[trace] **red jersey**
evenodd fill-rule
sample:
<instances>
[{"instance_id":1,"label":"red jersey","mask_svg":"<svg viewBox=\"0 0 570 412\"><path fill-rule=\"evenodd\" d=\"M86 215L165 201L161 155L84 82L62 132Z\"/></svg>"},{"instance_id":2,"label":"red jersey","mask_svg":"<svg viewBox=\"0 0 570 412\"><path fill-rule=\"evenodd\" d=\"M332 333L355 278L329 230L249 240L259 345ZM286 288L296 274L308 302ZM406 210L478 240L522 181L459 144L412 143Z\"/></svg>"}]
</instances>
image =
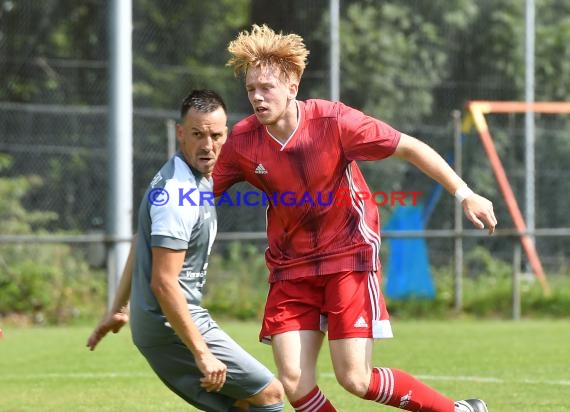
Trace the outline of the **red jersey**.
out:
<instances>
[{"instance_id":1,"label":"red jersey","mask_svg":"<svg viewBox=\"0 0 570 412\"><path fill-rule=\"evenodd\" d=\"M219 196L236 182L246 181L265 193L268 200L267 219L267 233L269 245L265 258L270 271L270 282L349 271L376 271L379 266L380 226L378 210L372 199L361 199L356 193L370 192L357 164L356 160L377 160L390 156L395 150L401 134L388 125L342 103L322 100L297 101L299 112L299 125L286 142L282 143L270 135L253 114L235 125L219 156L213 175L215 196Z\"/></svg>"}]
</instances>

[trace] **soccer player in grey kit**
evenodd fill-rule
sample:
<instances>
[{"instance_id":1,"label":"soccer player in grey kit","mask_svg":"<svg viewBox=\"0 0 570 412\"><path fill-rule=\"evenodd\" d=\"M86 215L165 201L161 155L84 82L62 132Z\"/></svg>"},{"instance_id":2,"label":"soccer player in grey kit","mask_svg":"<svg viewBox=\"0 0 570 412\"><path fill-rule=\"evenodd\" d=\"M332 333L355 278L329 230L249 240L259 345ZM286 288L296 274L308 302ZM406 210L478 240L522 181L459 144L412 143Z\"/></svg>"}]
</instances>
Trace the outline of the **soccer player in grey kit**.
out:
<instances>
[{"instance_id":1,"label":"soccer player in grey kit","mask_svg":"<svg viewBox=\"0 0 570 412\"><path fill-rule=\"evenodd\" d=\"M201 303L210 251L216 234L217 222L215 207L207 202L201 202L199 192L213 192L211 175L219 153L227 137L227 109L221 97L211 90L194 90L184 101L181 108L181 122L175 127L180 149L155 175L140 204L138 220L138 229L112 307L90 336L86 345L92 350L109 331L118 332L130 316L133 341L163 383L187 402L204 411L283 411L283 387L270 371L221 330ZM126 313L130 297L130 314Z\"/></svg>"}]
</instances>

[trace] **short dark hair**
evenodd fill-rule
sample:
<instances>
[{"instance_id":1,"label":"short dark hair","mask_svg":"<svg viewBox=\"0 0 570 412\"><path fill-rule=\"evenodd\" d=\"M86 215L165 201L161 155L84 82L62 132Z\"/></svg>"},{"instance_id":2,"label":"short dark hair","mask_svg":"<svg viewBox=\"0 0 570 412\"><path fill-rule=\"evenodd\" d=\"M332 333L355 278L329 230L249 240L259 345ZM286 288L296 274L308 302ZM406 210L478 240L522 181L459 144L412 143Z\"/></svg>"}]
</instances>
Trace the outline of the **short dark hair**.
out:
<instances>
[{"instance_id":1,"label":"short dark hair","mask_svg":"<svg viewBox=\"0 0 570 412\"><path fill-rule=\"evenodd\" d=\"M203 113L209 113L214 111L221 107L222 107L225 113L227 113L226 105L221 96L212 90L206 89L202 89L196 90L195 88L183 101L180 113L183 120L190 108Z\"/></svg>"}]
</instances>

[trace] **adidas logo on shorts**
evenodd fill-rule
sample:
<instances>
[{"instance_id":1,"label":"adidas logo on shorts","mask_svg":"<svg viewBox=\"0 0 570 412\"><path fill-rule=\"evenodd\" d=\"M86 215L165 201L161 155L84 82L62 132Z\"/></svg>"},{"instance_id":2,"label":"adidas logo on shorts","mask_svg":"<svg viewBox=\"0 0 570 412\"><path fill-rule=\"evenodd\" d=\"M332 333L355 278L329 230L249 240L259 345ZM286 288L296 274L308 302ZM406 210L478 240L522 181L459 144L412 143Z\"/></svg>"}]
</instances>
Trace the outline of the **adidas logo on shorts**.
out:
<instances>
[{"instance_id":1,"label":"adidas logo on shorts","mask_svg":"<svg viewBox=\"0 0 570 412\"><path fill-rule=\"evenodd\" d=\"M354 327L357 328L367 328L368 326L368 324L362 316L360 316L354 324Z\"/></svg>"}]
</instances>

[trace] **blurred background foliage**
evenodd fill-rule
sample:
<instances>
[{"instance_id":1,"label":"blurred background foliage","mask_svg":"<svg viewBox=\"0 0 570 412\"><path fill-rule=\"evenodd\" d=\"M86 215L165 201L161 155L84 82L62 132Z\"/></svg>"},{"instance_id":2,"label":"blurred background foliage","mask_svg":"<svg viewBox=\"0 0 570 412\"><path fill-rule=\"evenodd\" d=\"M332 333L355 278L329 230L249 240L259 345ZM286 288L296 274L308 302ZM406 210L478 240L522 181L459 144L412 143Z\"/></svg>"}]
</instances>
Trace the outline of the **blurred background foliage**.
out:
<instances>
[{"instance_id":1,"label":"blurred background foliage","mask_svg":"<svg viewBox=\"0 0 570 412\"><path fill-rule=\"evenodd\" d=\"M109 88L109 2L105 0L0 0L0 234L35 234L92 233L104 228L108 178L106 147ZM341 69L341 100L387 122L398 129L421 138L445 155L452 151L451 111L462 110L468 100L524 100L524 2L519 0L383 0L342 0L340 13ZM298 98L329 98L329 20L327 0L288 0L271 4L258 0L133 0L134 202L135 206L153 175L167 157L167 124L177 117L179 103L192 88L210 87L221 93L229 104L231 124L251 112L242 83L226 66L227 44L239 31L265 22L275 29L302 34L311 52ZM94 302L104 302L104 268L90 261L89 248L79 245L18 244L0 243L0 317L9 313L29 313L54 322L68 321ZM267 285L263 254L265 242L218 242L211 266L208 303L213 309L245 318L259 315ZM569 116L537 116L536 227L570 227L567 160L570 156ZM570 101L570 2L563 0L536 0L536 101ZM524 145L522 116L493 116L489 121L519 203L524 204ZM432 182L408 164L390 160L360 164L372 189L388 192L404 190L423 191L423 202L434 189ZM481 193L493 199L502 228L513 226L476 135L465 136L464 178ZM264 231L266 214L258 208L220 207L220 232ZM564 282L569 277L567 239L536 239L546 270ZM429 254L441 292L436 300L448 309L445 291L450 278L451 240L429 239ZM513 244L500 239L466 240L467 252L486 249L499 266L510 262ZM453 200L447 196L440 200L427 229L452 228ZM496 280L495 291L507 285L501 269L490 264L477 267L477 271ZM467 279L483 290L483 275ZM381 207L382 220L390 219L392 208ZM466 304L466 311L482 307L480 303Z\"/></svg>"}]
</instances>

